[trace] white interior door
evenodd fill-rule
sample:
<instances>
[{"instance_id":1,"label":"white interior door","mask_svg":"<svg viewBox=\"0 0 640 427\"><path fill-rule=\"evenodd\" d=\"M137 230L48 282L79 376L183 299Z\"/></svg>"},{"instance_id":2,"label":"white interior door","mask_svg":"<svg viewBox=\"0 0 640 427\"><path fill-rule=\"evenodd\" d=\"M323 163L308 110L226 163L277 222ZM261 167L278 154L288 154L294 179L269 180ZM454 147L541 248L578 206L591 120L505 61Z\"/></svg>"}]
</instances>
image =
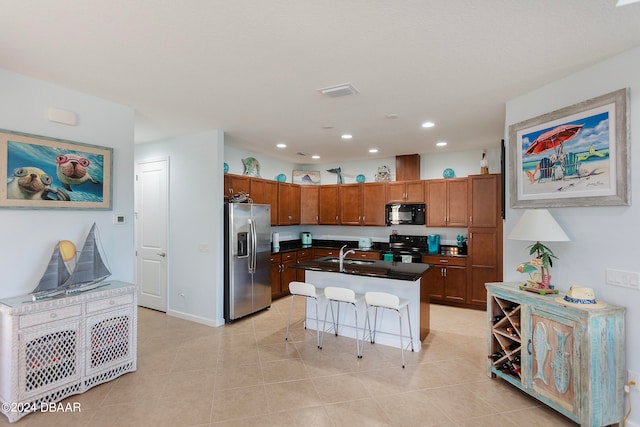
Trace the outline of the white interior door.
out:
<instances>
[{"instance_id":1,"label":"white interior door","mask_svg":"<svg viewBox=\"0 0 640 427\"><path fill-rule=\"evenodd\" d=\"M167 308L167 266L168 260L167 241L168 219L168 159L136 163L136 192L135 196L136 238L136 275L139 295L138 305L166 312Z\"/></svg>"}]
</instances>

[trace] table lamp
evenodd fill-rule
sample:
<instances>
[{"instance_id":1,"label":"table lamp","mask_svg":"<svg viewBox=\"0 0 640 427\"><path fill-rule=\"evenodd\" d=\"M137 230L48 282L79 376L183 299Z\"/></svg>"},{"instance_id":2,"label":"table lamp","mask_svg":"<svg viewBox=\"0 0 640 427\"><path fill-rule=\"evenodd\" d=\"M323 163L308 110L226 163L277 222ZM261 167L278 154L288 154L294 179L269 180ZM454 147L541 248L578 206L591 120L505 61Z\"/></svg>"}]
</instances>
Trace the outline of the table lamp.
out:
<instances>
[{"instance_id":1,"label":"table lamp","mask_svg":"<svg viewBox=\"0 0 640 427\"><path fill-rule=\"evenodd\" d=\"M552 265L552 258L557 258L549 248L540 242L543 241L570 241L569 238L547 209L533 209L526 210L507 238L514 240L536 241L537 242L530 246L530 255L535 255L540 260L542 287L546 288L550 288L550 278L549 269Z\"/></svg>"}]
</instances>

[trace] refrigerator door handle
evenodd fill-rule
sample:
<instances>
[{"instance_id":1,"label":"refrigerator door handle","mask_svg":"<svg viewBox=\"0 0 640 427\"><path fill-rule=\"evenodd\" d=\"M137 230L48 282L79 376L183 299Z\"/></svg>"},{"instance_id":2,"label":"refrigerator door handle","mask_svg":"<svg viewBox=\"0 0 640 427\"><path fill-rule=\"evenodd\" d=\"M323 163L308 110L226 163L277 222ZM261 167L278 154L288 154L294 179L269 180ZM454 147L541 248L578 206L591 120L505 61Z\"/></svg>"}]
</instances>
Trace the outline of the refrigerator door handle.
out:
<instances>
[{"instance_id":1,"label":"refrigerator door handle","mask_svg":"<svg viewBox=\"0 0 640 427\"><path fill-rule=\"evenodd\" d=\"M248 221L249 225L249 236L248 240L249 248L248 254L249 253L248 267L249 273L256 273L256 257L257 259L256 249L257 241L255 224L253 220L249 219Z\"/></svg>"}]
</instances>

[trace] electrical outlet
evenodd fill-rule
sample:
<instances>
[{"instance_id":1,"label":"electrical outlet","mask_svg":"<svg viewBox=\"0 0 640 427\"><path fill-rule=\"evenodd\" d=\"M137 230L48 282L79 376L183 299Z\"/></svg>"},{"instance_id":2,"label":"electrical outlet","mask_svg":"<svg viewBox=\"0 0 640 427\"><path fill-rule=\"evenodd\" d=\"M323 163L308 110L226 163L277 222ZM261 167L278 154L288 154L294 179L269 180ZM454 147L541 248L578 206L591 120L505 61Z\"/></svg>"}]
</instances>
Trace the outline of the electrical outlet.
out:
<instances>
[{"instance_id":1,"label":"electrical outlet","mask_svg":"<svg viewBox=\"0 0 640 427\"><path fill-rule=\"evenodd\" d=\"M639 391L640 389L640 374L636 372L629 370L628 373L627 377L628 379L628 383L633 382L636 384L634 385L630 385L630 389L633 390Z\"/></svg>"}]
</instances>

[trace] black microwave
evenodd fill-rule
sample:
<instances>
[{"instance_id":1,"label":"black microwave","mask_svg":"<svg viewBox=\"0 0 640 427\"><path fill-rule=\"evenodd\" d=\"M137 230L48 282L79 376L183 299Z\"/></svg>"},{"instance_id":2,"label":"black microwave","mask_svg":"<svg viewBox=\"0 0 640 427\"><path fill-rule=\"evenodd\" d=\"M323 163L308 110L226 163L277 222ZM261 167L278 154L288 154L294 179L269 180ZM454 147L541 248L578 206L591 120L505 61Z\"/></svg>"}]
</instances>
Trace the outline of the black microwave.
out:
<instances>
[{"instance_id":1,"label":"black microwave","mask_svg":"<svg viewBox=\"0 0 640 427\"><path fill-rule=\"evenodd\" d=\"M426 213L426 205L423 203L406 204L395 203L386 205L386 225L393 225L406 224L415 225L425 225Z\"/></svg>"}]
</instances>

